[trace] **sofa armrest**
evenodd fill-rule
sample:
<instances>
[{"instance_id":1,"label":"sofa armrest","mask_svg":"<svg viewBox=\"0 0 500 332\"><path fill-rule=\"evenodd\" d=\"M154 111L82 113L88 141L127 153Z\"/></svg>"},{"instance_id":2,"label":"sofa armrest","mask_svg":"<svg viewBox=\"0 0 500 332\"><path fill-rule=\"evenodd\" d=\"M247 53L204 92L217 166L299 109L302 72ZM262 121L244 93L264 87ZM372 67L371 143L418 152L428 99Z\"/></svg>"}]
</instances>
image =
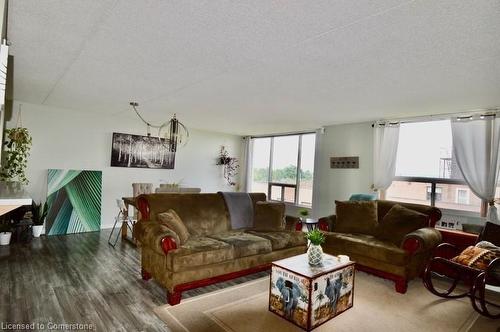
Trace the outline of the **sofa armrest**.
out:
<instances>
[{"instance_id":1,"label":"sofa armrest","mask_svg":"<svg viewBox=\"0 0 500 332\"><path fill-rule=\"evenodd\" d=\"M167 255L168 251L176 249L177 245L180 241L178 235L170 229L165 225L160 223L157 221L146 221L144 220L139 222L138 228L136 232L138 239L142 245L147 247L151 249L160 254L164 254Z\"/></svg>"},{"instance_id":2,"label":"sofa armrest","mask_svg":"<svg viewBox=\"0 0 500 332\"><path fill-rule=\"evenodd\" d=\"M300 219L300 218L288 215L286 215L285 218L285 230L290 231L299 231L302 229L302 225Z\"/></svg>"},{"instance_id":3,"label":"sofa armrest","mask_svg":"<svg viewBox=\"0 0 500 332\"><path fill-rule=\"evenodd\" d=\"M417 230L406 235L403 240L401 245L402 249L403 249L411 254L414 254L418 252L431 251L438 245L440 244L442 240L441 233L437 230L430 227L422 228Z\"/></svg>"},{"instance_id":4,"label":"sofa armrest","mask_svg":"<svg viewBox=\"0 0 500 332\"><path fill-rule=\"evenodd\" d=\"M332 231L335 223L336 221L336 215L328 215L330 216L323 217L319 219L319 226L321 230L326 231Z\"/></svg>"}]
</instances>

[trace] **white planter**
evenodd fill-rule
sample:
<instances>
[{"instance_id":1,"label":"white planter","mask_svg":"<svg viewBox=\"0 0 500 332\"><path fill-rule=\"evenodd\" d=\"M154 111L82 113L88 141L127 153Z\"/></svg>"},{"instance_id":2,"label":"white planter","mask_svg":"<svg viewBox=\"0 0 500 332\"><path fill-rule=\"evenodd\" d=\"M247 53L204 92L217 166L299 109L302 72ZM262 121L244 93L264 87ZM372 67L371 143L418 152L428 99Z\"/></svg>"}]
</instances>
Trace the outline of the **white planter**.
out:
<instances>
[{"instance_id":1,"label":"white planter","mask_svg":"<svg viewBox=\"0 0 500 332\"><path fill-rule=\"evenodd\" d=\"M0 235L0 245L9 245L10 243L12 232L1 232Z\"/></svg>"},{"instance_id":2,"label":"white planter","mask_svg":"<svg viewBox=\"0 0 500 332\"><path fill-rule=\"evenodd\" d=\"M309 264L315 266L313 265L318 265L322 263L323 257L323 251L321 246L319 245L315 245L311 243L307 251L308 259Z\"/></svg>"},{"instance_id":3,"label":"white planter","mask_svg":"<svg viewBox=\"0 0 500 332\"><path fill-rule=\"evenodd\" d=\"M35 238L41 237L40 236L41 234L43 229L43 225L33 225L32 228L32 233Z\"/></svg>"}]
</instances>

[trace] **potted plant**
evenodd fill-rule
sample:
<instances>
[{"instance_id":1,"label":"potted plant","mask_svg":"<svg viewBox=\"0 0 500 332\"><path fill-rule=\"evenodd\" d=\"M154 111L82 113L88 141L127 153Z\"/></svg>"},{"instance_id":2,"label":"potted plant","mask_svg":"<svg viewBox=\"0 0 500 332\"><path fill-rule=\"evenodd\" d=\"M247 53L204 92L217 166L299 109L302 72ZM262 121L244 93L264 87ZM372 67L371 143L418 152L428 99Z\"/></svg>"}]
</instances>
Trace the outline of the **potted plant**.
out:
<instances>
[{"instance_id":1,"label":"potted plant","mask_svg":"<svg viewBox=\"0 0 500 332\"><path fill-rule=\"evenodd\" d=\"M43 227L44 222L47 215L47 203L46 201L43 205L42 203L37 204L37 203L33 201L32 206L32 213L33 229L32 227L34 237L37 238L41 235Z\"/></svg>"},{"instance_id":2,"label":"potted plant","mask_svg":"<svg viewBox=\"0 0 500 332\"><path fill-rule=\"evenodd\" d=\"M221 149L218 156L216 164L223 166L223 175L227 182L231 186L236 186L234 179L238 173L239 164L238 163L238 159L233 157L229 157L229 152L225 148L225 146L221 146Z\"/></svg>"},{"instance_id":3,"label":"potted plant","mask_svg":"<svg viewBox=\"0 0 500 332\"><path fill-rule=\"evenodd\" d=\"M0 245L4 246L10 244L11 237L12 235L11 226L10 222L3 218L0 222Z\"/></svg>"},{"instance_id":4,"label":"potted plant","mask_svg":"<svg viewBox=\"0 0 500 332\"><path fill-rule=\"evenodd\" d=\"M309 210L305 208L303 208L298 211L298 215L299 214L301 220L304 221L306 220L309 215Z\"/></svg>"},{"instance_id":5,"label":"potted plant","mask_svg":"<svg viewBox=\"0 0 500 332\"><path fill-rule=\"evenodd\" d=\"M0 180L8 182L18 182L22 184L28 184L28 180L25 173L27 166L27 162L32 142L32 138L27 128L17 127L15 128L5 129L4 156L5 159L0 170Z\"/></svg>"},{"instance_id":6,"label":"potted plant","mask_svg":"<svg viewBox=\"0 0 500 332\"><path fill-rule=\"evenodd\" d=\"M306 235L307 240L309 240L309 244L307 252L308 257L308 261L310 265L317 265L321 264L323 257L323 251L321 246L325 241L325 237L323 233L318 229L314 229L314 230L307 232Z\"/></svg>"}]
</instances>

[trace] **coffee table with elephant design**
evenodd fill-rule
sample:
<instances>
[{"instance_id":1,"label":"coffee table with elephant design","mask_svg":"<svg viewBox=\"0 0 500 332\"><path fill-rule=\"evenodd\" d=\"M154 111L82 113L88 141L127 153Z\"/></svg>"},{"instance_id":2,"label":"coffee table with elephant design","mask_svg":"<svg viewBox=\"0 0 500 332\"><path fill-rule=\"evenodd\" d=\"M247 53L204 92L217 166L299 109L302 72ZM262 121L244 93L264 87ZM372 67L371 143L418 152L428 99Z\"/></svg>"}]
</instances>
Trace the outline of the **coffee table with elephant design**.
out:
<instances>
[{"instance_id":1,"label":"coffee table with elephant design","mask_svg":"<svg viewBox=\"0 0 500 332\"><path fill-rule=\"evenodd\" d=\"M322 263L316 266L312 266L308 264L307 253L273 262L270 283L269 310L305 330L310 331L353 306L354 287L355 265L353 261L342 262L338 257L325 254Z\"/></svg>"}]
</instances>

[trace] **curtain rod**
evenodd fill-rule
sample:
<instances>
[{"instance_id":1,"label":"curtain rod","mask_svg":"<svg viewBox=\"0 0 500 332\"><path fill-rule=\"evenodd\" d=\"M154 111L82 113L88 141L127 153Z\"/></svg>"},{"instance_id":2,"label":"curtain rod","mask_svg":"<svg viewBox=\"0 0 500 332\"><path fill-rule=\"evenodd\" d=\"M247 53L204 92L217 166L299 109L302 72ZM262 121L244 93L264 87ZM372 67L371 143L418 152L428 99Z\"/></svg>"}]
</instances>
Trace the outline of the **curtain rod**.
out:
<instances>
[{"instance_id":1,"label":"curtain rod","mask_svg":"<svg viewBox=\"0 0 500 332\"><path fill-rule=\"evenodd\" d=\"M460 112L450 113L444 113L433 115L418 116L405 118L396 118L384 120L378 120L381 122L387 122L391 124L406 123L420 122L433 121L446 120L455 117L463 119L469 118L473 115L480 113L485 113L481 116L490 116L495 115L489 113L495 113L500 111L500 108L496 107L491 108L483 109L478 109ZM375 122L379 121L375 121L372 125L373 128Z\"/></svg>"},{"instance_id":2,"label":"curtain rod","mask_svg":"<svg viewBox=\"0 0 500 332\"><path fill-rule=\"evenodd\" d=\"M250 137L251 139L258 138L267 138L276 137L289 136L307 134L315 134L316 132L316 130L307 130L309 131L304 131L290 132L274 134L260 135L250 135L245 137Z\"/></svg>"}]
</instances>

